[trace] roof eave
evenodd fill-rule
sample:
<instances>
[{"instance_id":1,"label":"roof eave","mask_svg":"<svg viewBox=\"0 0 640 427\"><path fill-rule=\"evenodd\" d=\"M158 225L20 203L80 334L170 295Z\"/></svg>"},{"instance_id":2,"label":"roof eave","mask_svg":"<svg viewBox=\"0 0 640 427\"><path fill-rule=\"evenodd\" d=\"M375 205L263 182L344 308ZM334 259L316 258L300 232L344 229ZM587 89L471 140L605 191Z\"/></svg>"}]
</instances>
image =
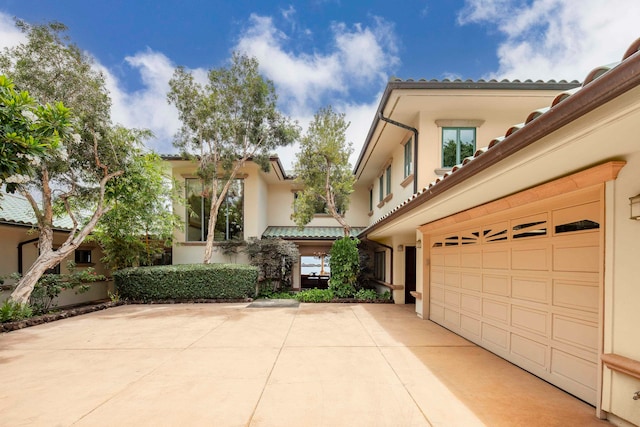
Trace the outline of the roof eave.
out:
<instances>
[{"instance_id":1,"label":"roof eave","mask_svg":"<svg viewBox=\"0 0 640 427\"><path fill-rule=\"evenodd\" d=\"M431 187L424 190L403 206L361 232L358 236L365 236L439 195L514 154L573 121L603 105L639 85L640 85L640 52L632 56L599 78L587 84L580 90L553 107L548 111L507 137L501 142L474 160Z\"/></svg>"}]
</instances>

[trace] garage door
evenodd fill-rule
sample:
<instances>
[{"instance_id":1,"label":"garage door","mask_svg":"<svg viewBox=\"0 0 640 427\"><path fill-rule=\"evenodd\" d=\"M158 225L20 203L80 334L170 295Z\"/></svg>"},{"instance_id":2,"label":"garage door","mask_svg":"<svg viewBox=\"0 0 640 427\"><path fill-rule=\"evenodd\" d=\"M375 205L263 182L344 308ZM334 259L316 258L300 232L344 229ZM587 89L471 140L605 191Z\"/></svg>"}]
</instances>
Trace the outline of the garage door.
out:
<instances>
[{"instance_id":1,"label":"garage door","mask_svg":"<svg viewBox=\"0 0 640 427\"><path fill-rule=\"evenodd\" d=\"M430 243L430 319L590 403L596 404L602 257L602 186L596 186L550 199L538 201L444 228L439 228L424 236Z\"/></svg>"}]
</instances>

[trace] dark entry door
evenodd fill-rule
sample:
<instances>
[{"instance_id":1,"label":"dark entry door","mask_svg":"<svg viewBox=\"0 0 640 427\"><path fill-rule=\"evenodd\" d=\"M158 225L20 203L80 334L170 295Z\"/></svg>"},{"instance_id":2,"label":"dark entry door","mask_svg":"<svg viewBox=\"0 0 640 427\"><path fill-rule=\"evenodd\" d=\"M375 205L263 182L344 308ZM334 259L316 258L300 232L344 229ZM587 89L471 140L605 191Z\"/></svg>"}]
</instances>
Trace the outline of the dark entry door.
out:
<instances>
[{"instance_id":1,"label":"dark entry door","mask_svg":"<svg viewBox=\"0 0 640 427\"><path fill-rule=\"evenodd\" d=\"M416 248L413 246L406 246L405 249L405 304L415 304L415 298L409 293L416 290Z\"/></svg>"}]
</instances>

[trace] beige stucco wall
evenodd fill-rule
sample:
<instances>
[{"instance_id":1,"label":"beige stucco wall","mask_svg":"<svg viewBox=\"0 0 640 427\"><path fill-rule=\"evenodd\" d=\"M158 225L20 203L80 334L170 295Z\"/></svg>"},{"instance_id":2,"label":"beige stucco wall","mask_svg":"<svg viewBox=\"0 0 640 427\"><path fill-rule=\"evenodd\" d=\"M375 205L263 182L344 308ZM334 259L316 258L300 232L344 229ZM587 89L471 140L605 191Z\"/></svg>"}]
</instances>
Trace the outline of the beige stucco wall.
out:
<instances>
[{"instance_id":1,"label":"beige stucco wall","mask_svg":"<svg viewBox=\"0 0 640 427\"><path fill-rule=\"evenodd\" d=\"M603 352L615 354L640 361L640 334L639 330L640 286L640 267L637 259L640 254L640 221L630 220L629 198L640 193L640 150L625 157L627 164L621 171L616 181L610 182L607 186L607 220L605 256L605 289L604 347ZM603 373L603 395L602 408L627 421L640 425L640 401L632 399L633 394L640 389L640 381L629 376L611 371L605 367ZM640 139L637 147L640 149Z\"/></svg>"},{"instance_id":2,"label":"beige stucco wall","mask_svg":"<svg viewBox=\"0 0 640 427\"><path fill-rule=\"evenodd\" d=\"M37 233L33 232L31 228L5 225L0 225L0 276L5 277L18 271L18 247L19 243L37 238ZM112 289L109 281L90 284L90 290L84 293L77 294L72 290L62 292L55 302L57 306L62 306L109 298L107 291ZM103 256L102 251L94 244L87 243L80 246L79 249L91 249L93 264L76 266L78 270L93 267L97 274L109 275L108 270L99 261ZM27 271L30 265L34 262L38 255L37 242L31 242L22 246L23 260L23 272ZM67 234L55 232L54 237L54 246L63 243ZM67 261L75 259L73 254L61 263L61 274L68 273ZM0 291L0 303L9 297L11 290ZM5 285L15 284L15 279L5 278Z\"/></svg>"}]
</instances>

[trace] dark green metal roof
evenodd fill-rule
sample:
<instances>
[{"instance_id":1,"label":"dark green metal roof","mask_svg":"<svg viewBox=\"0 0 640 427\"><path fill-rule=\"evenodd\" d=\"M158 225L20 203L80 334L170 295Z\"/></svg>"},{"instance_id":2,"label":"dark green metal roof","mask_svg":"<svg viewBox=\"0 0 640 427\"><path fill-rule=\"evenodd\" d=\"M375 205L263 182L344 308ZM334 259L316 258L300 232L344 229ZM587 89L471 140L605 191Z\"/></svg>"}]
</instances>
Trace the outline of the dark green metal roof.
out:
<instances>
[{"instance_id":1,"label":"dark green metal roof","mask_svg":"<svg viewBox=\"0 0 640 427\"><path fill-rule=\"evenodd\" d=\"M305 227L301 229L296 226L269 226L263 233L262 238L279 238L287 240L333 240L341 238L345 235L342 227ZM354 237L358 235L366 227L352 227L351 234Z\"/></svg>"}]
</instances>

